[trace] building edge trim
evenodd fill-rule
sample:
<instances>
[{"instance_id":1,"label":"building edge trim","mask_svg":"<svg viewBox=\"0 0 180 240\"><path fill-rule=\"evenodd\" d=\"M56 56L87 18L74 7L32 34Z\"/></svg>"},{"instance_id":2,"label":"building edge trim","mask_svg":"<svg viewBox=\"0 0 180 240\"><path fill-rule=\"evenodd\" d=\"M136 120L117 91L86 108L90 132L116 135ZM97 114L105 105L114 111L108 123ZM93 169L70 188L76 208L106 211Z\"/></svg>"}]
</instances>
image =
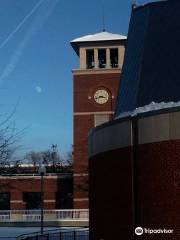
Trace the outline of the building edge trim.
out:
<instances>
[{"instance_id":1,"label":"building edge trim","mask_svg":"<svg viewBox=\"0 0 180 240\"><path fill-rule=\"evenodd\" d=\"M90 174L86 173L74 173L73 176L75 177L79 177L88 176Z\"/></svg>"},{"instance_id":2,"label":"building edge trim","mask_svg":"<svg viewBox=\"0 0 180 240\"><path fill-rule=\"evenodd\" d=\"M180 118L180 111L176 112L155 113L152 115L145 116L140 118L138 116L132 117L129 119L125 119L123 122L122 119L118 122L117 120L113 121L112 120L109 124L105 124L96 129L96 128L91 132L88 139L89 143L89 157L92 157L98 154L121 148L129 147L133 146L133 134L132 125L135 118L138 125L138 145L148 144L161 142L165 141L180 140L180 124L179 126Z\"/></svg>"},{"instance_id":3,"label":"building edge trim","mask_svg":"<svg viewBox=\"0 0 180 240\"><path fill-rule=\"evenodd\" d=\"M91 70L83 69L73 69L72 71L73 75L87 75L91 74L89 75L96 74L120 74L122 70L121 68L116 68L118 69L95 69Z\"/></svg>"},{"instance_id":4,"label":"building edge trim","mask_svg":"<svg viewBox=\"0 0 180 240\"><path fill-rule=\"evenodd\" d=\"M89 201L89 198L74 198L73 200L77 202L85 201Z\"/></svg>"},{"instance_id":5,"label":"building edge trim","mask_svg":"<svg viewBox=\"0 0 180 240\"><path fill-rule=\"evenodd\" d=\"M10 203L23 203L23 200L10 200Z\"/></svg>"},{"instance_id":6,"label":"building edge trim","mask_svg":"<svg viewBox=\"0 0 180 240\"><path fill-rule=\"evenodd\" d=\"M72 115L77 116L82 116L91 115L100 114L98 115L103 114L101 115L106 114L114 114L114 111L103 111L99 112L74 112L74 114Z\"/></svg>"}]
</instances>

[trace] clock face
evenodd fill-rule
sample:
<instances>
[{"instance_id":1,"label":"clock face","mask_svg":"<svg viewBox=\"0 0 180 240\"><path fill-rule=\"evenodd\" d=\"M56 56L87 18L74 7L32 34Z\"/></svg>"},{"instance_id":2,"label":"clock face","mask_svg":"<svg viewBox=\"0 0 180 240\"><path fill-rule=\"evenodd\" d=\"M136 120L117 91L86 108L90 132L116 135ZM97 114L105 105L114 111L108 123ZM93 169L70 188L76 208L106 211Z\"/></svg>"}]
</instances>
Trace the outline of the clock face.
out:
<instances>
[{"instance_id":1,"label":"clock face","mask_svg":"<svg viewBox=\"0 0 180 240\"><path fill-rule=\"evenodd\" d=\"M100 89L96 91L94 95L94 97L95 101L99 104L103 104L107 102L109 98L109 95L107 91L103 89Z\"/></svg>"}]
</instances>

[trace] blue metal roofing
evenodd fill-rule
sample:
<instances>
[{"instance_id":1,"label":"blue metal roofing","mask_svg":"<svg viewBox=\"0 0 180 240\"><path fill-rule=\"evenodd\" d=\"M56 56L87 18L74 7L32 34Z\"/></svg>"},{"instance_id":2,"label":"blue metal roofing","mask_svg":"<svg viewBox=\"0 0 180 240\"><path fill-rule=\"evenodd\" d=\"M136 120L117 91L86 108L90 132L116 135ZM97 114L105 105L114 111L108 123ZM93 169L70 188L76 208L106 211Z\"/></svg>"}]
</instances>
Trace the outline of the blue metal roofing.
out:
<instances>
[{"instance_id":1,"label":"blue metal roofing","mask_svg":"<svg viewBox=\"0 0 180 240\"><path fill-rule=\"evenodd\" d=\"M180 100L180 0L172 0L170 1L155 2L133 9L130 23L126 50L122 76L117 102L116 113L117 118L122 112L133 111L135 108L147 105L153 101L158 103L163 101L166 102L174 101L175 102Z\"/></svg>"}]
</instances>

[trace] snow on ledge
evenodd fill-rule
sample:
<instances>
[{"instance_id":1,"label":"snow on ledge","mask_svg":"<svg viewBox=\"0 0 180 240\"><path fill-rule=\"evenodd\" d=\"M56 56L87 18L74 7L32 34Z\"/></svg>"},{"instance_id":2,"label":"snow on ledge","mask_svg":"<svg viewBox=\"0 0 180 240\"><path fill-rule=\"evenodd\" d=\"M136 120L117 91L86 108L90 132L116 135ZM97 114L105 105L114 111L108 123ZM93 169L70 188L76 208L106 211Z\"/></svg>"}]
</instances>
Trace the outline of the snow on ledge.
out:
<instances>
[{"instance_id":1,"label":"snow on ledge","mask_svg":"<svg viewBox=\"0 0 180 240\"><path fill-rule=\"evenodd\" d=\"M124 112L119 115L116 119L118 119L126 117L131 117L129 116L133 117L139 115L137 114L145 113L153 111L157 111L159 110L171 108L180 107L180 101L176 102L163 102L157 103L152 101L151 103L142 107L139 107L132 111Z\"/></svg>"}]
</instances>

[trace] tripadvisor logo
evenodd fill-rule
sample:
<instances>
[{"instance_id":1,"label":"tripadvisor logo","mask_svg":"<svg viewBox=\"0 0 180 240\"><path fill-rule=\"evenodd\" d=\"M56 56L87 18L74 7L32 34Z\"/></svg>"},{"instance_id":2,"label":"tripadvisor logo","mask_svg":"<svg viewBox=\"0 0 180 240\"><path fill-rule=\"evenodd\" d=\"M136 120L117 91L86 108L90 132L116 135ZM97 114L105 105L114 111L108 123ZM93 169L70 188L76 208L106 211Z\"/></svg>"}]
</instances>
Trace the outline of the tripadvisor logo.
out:
<instances>
[{"instance_id":1,"label":"tripadvisor logo","mask_svg":"<svg viewBox=\"0 0 180 240\"><path fill-rule=\"evenodd\" d=\"M172 229L164 229L166 228L162 229L154 229L144 228L144 229L140 227L137 227L135 230L135 234L141 236L139 235L146 234L171 234L175 231Z\"/></svg>"},{"instance_id":2,"label":"tripadvisor logo","mask_svg":"<svg viewBox=\"0 0 180 240\"><path fill-rule=\"evenodd\" d=\"M135 230L135 234L138 235L142 235L143 233L143 228L139 227L138 226Z\"/></svg>"}]
</instances>

